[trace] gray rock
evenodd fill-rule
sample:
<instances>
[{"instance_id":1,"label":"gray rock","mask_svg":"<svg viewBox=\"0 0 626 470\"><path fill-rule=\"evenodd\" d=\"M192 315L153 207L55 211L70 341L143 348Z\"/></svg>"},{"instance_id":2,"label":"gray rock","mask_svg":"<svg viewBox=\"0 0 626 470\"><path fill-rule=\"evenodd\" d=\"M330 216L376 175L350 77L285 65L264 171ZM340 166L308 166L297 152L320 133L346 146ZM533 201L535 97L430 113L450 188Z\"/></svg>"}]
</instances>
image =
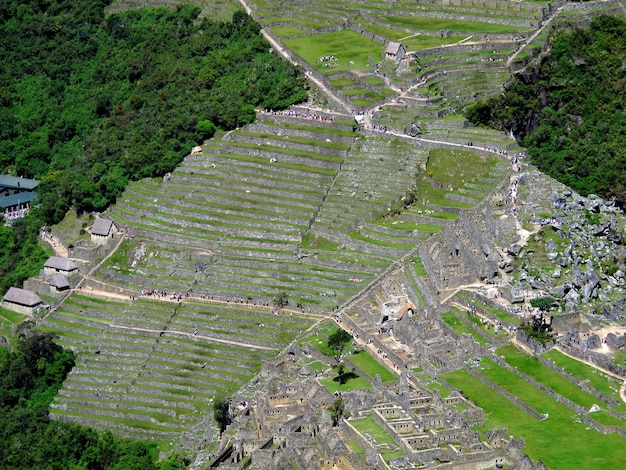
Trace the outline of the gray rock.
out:
<instances>
[{"instance_id":1,"label":"gray rock","mask_svg":"<svg viewBox=\"0 0 626 470\"><path fill-rule=\"evenodd\" d=\"M562 286L557 286L550 289L549 288L549 293L553 296L560 299L564 298L564 297L569 290L565 286L561 285Z\"/></svg>"},{"instance_id":2,"label":"gray rock","mask_svg":"<svg viewBox=\"0 0 626 470\"><path fill-rule=\"evenodd\" d=\"M567 201L565 197L561 195L557 194L553 194L552 199L552 207L556 210L561 210L565 209L567 205Z\"/></svg>"},{"instance_id":3,"label":"gray rock","mask_svg":"<svg viewBox=\"0 0 626 470\"><path fill-rule=\"evenodd\" d=\"M547 256L550 261L553 261L557 259L558 255L558 253L556 252L549 252Z\"/></svg>"},{"instance_id":4,"label":"gray rock","mask_svg":"<svg viewBox=\"0 0 626 470\"><path fill-rule=\"evenodd\" d=\"M605 205L604 200L598 196L594 194L589 194L587 198L584 203L585 209L592 212L600 212L601 206Z\"/></svg>"},{"instance_id":5,"label":"gray rock","mask_svg":"<svg viewBox=\"0 0 626 470\"><path fill-rule=\"evenodd\" d=\"M609 232L610 228L608 223L602 223L598 225L593 227L593 232L594 236L598 236L607 235Z\"/></svg>"},{"instance_id":6,"label":"gray rock","mask_svg":"<svg viewBox=\"0 0 626 470\"><path fill-rule=\"evenodd\" d=\"M511 294L510 299L511 303L519 303L524 302L525 298L525 289L520 286L516 286L511 288Z\"/></svg>"},{"instance_id":7,"label":"gray rock","mask_svg":"<svg viewBox=\"0 0 626 470\"><path fill-rule=\"evenodd\" d=\"M580 295L577 291L572 289L564 296L564 300L567 302L574 303L572 304L578 305L580 302Z\"/></svg>"},{"instance_id":8,"label":"gray rock","mask_svg":"<svg viewBox=\"0 0 626 470\"><path fill-rule=\"evenodd\" d=\"M562 267L566 267L572 264L572 259L568 257L561 257L557 259L557 263Z\"/></svg>"},{"instance_id":9,"label":"gray rock","mask_svg":"<svg viewBox=\"0 0 626 470\"><path fill-rule=\"evenodd\" d=\"M517 244L512 244L514 245L510 245L507 249L507 251L510 255L517 256L518 256L523 247L521 245Z\"/></svg>"},{"instance_id":10,"label":"gray rock","mask_svg":"<svg viewBox=\"0 0 626 470\"><path fill-rule=\"evenodd\" d=\"M608 233L606 237L608 241L620 245L623 243L623 239L622 234L618 231L614 232L612 232Z\"/></svg>"},{"instance_id":11,"label":"gray rock","mask_svg":"<svg viewBox=\"0 0 626 470\"><path fill-rule=\"evenodd\" d=\"M545 246L545 250L548 252L550 252L555 251L556 247L555 241L551 239Z\"/></svg>"},{"instance_id":12,"label":"gray rock","mask_svg":"<svg viewBox=\"0 0 626 470\"><path fill-rule=\"evenodd\" d=\"M587 337L587 347L591 349L599 348L602 344L601 339L597 334L592 334Z\"/></svg>"},{"instance_id":13,"label":"gray rock","mask_svg":"<svg viewBox=\"0 0 626 470\"><path fill-rule=\"evenodd\" d=\"M545 288L545 283L540 280L535 280L531 282L531 287L534 289L540 290Z\"/></svg>"},{"instance_id":14,"label":"gray rock","mask_svg":"<svg viewBox=\"0 0 626 470\"><path fill-rule=\"evenodd\" d=\"M390 459L389 462L390 467L395 469L398 468L402 468L408 465L409 461L408 457L403 456L401 457L395 457Z\"/></svg>"}]
</instances>

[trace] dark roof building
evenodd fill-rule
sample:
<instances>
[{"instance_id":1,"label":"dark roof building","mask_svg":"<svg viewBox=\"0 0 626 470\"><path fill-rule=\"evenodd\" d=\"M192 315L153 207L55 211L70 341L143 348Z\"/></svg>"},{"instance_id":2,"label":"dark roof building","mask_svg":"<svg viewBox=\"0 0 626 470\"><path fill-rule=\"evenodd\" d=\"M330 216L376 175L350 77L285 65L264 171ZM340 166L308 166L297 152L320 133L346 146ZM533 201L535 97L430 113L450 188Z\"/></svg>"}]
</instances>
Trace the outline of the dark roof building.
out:
<instances>
[{"instance_id":1,"label":"dark roof building","mask_svg":"<svg viewBox=\"0 0 626 470\"><path fill-rule=\"evenodd\" d=\"M67 258L55 256L53 256L48 259L44 265L44 269L47 273L54 274L52 273L72 274L77 272L78 268L75 263L71 260Z\"/></svg>"},{"instance_id":2,"label":"dark roof building","mask_svg":"<svg viewBox=\"0 0 626 470\"><path fill-rule=\"evenodd\" d=\"M8 195L2 193L7 192L15 193L15 191L19 192L24 191L33 191L38 186L39 182L38 180L23 178L7 175L0 175L0 195Z\"/></svg>"},{"instance_id":3,"label":"dark roof building","mask_svg":"<svg viewBox=\"0 0 626 470\"><path fill-rule=\"evenodd\" d=\"M43 301L34 293L28 290L20 289L22 288L11 287L3 297L2 306L10 310L26 314L32 314L37 307L43 305Z\"/></svg>"},{"instance_id":4,"label":"dark roof building","mask_svg":"<svg viewBox=\"0 0 626 470\"><path fill-rule=\"evenodd\" d=\"M91 234L94 235L108 237L111 232L111 229L113 225L113 221L109 219L100 218L98 217L94 223L91 230Z\"/></svg>"},{"instance_id":5,"label":"dark roof building","mask_svg":"<svg viewBox=\"0 0 626 470\"><path fill-rule=\"evenodd\" d=\"M117 226L111 219L107 219L98 217L91 228L91 241L97 244L102 245L106 244L119 230Z\"/></svg>"},{"instance_id":6,"label":"dark roof building","mask_svg":"<svg viewBox=\"0 0 626 470\"><path fill-rule=\"evenodd\" d=\"M58 273L51 276L49 280L49 285L57 291L66 290L70 288L69 280L62 274Z\"/></svg>"},{"instance_id":7,"label":"dark roof building","mask_svg":"<svg viewBox=\"0 0 626 470\"><path fill-rule=\"evenodd\" d=\"M401 43L390 41L387 45L385 52L385 58L398 61L402 60L406 56L406 51L404 47Z\"/></svg>"}]
</instances>

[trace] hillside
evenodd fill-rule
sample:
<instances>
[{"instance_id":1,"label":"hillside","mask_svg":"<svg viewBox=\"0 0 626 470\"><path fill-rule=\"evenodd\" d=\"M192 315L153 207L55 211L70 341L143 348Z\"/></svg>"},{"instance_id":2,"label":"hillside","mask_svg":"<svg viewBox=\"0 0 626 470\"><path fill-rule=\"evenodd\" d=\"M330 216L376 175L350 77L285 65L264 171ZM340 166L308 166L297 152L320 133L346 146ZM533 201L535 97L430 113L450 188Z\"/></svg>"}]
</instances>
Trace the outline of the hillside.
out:
<instances>
[{"instance_id":1,"label":"hillside","mask_svg":"<svg viewBox=\"0 0 626 470\"><path fill-rule=\"evenodd\" d=\"M512 72L527 67L543 43L550 25L620 8L619 4L568 5L559 11L537 3L501 2L491 5L396 2L391 10L386 2L275 2L271 0L247 4L275 53L305 71L309 100L284 110L258 105L252 122L185 148L186 157L167 174L131 181L101 217L113 222L116 230L104 242L90 236L95 218L83 215L50 229L80 268L67 293L52 293L45 274L27 282L28 289L43 290L53 306L31 316L38 329L57 334L61 344L77 353L78 361L49 409L52 418L155 442L162 452L178 451L194 460L190 468L411 468L423 466L493 468L570 468L583 461L586 469L619 465L626 436L626 407L620 388L624 380L624 215L612 201L583 197L535 169L509 133L473 125L457 112L478 97L497 95ZM410 55L387 57L389 39L403 42ZM25 317L1 309L4 332ZM352 339L337 347L332 341L342 330ZM134 5L127 0L110 6L117 11Z\"/></svg>"},{"instance_id":2,"label":"hillside","mask_svg":"<svg viewBox=\"0 0 626 470\"><path fill-rule=\"evenodd\" d=\"M626 54L623 38L626 31L626 22L619 17L603 16L592 19L588 28L569 27L554 32L549 39L548 47L540 62L515 76L507 86L504 94L469 108L467 116L470 120L513 132L528 150L530 158L538 168L584 195L592 193L607 198L614 198L623 206L626 200L626 160L623 111L626 100L622 78Z\"/></svg>"}]
</instances>

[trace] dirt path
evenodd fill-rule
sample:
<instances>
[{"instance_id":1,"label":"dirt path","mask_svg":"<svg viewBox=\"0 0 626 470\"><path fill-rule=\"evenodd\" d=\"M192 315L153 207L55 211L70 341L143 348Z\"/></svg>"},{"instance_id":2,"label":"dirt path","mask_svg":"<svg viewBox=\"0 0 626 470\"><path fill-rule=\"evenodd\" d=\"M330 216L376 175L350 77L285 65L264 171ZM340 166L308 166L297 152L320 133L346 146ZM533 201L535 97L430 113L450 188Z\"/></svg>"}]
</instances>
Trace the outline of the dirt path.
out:
<instances>
[{"instance_id":1,"label":"dirt path","mask_svg":"<svg viewBox=\"0 0 626 470\"><path fill-rule=\"evenodd\" d=\"M51 235L47 235L43 240L50 245L54 252L56 256L67 258L69 258L69 251L63 244L59 239Z\"/></svg>"},{"instance_id":2,"label":"dirt path","mask_svg":"<svg viewBox=\"0 0 626 470\"><path fill-rule=\"evenodd\" d=\"M556 10L554 15L549 18L544 22L542 26L537 29L525 42L522 46L510 56L506 63L506 66L509 67L515 59L536 37L541 34L544 30L557 15L557 14L560 9Z\"/></svg>"}]
</instances>

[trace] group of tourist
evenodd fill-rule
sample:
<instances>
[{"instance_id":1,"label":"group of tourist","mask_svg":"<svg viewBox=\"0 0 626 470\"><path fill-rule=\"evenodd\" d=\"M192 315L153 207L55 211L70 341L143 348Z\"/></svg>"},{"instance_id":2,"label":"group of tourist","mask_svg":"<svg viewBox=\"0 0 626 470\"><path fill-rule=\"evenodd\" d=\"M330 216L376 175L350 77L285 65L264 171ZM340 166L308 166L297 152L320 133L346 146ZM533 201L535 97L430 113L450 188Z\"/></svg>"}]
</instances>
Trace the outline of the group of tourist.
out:
<instances>
[{"instance_id":1,"label":"group of tourist","mask_svg":"<svg viewBox=\"0 0 626 470\"><path fill-rule=\"evenodd\" d=\"M338 62L335 56L331 55L320 56L316 61L316 63L320 63L325 67L336 67Z\"/></svg>"},{"instance_id":2,"label":"group of tourist","mask_svg":"<svg viewBox=\"0 0 626 470\"><path fill-rule=\"evenodd\" d=\"M269 110L263 110L263 113L267 115L280 115L290 117L294 117L310 119L325 122L334 122L334 117L316 113L312 112L308 110L304 112L290 108L289 109L276 111L271 109Z\"/></svg>"}]
</instances>

